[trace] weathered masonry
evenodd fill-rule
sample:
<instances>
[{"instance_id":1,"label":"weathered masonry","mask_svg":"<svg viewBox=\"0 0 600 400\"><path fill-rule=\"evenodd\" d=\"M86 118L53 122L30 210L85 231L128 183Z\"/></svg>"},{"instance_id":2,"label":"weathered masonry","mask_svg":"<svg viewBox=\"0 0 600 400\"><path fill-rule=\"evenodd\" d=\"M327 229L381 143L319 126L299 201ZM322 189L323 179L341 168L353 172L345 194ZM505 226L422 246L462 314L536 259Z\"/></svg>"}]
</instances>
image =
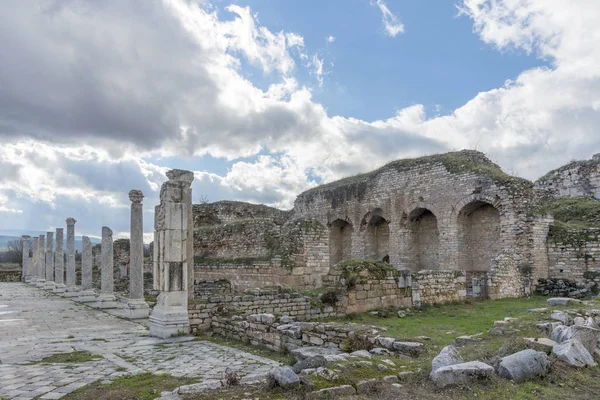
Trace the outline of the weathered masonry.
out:
<instances>
[{"instance_id":1,"label":"weathered masonry","mask_svg":"<svg viewBox=\"0 0 600 400\"><path fill-rule=\"evenodd\" d=\"M595 204L600 180L600 157L596 156L590 161L576 162L550 173L536 183L507 175L479 151L463 151L392 162L374 171L316 187L299 195L291 211L281 211L266 206L227 201L194 206L194 246L195 264L194 277L201 288L201 282L228 282L232 291L269 286L281 286L297 290L321 288L330 280L332 266L346 260L369 260L388 263L404 274L412 273L413 301L438 302L458 300L468 295L495 298L521 296L534 289L539 279L565 278L565 271L576 271L578 277L592 276L589 269L600 270L595 259L597 234L583 235L592 241L582 246L589 249L588 262L569 263L569 268L557 268L576 250L561 245L555 233L562 217L555 222L549 204L563 197L575 195ZM445 291L444 284L455 289ZM415 299L420 292L423 299Z\"/></svg>"}]
</instances>

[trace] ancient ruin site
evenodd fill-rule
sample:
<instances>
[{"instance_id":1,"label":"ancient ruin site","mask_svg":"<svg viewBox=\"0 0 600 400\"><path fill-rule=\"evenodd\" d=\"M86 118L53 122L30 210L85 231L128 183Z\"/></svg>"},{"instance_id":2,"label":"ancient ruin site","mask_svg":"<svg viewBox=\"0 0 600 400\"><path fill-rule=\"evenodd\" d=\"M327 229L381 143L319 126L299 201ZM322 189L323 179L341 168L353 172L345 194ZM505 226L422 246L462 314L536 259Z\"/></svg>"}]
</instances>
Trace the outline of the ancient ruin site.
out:
<instances>
[{"instance_id":1,"label":"ancient ruin site","mask_svg":"<svg viewBox=\"0 0 600 400\"><path fill-rule=\"evenodd\" d=\"M532 182L506 174L480 151L462 151L394 161L376 170L323 185L299 194L291 211L235 201L192 204L192 171L170 170L160 190L160 203L154 207L154 237L144 258L143 227L143 192L130 190L130 239L113 240L112 229L103 226L101 242L93 247L90 238L83 236L81 254L74 249L76 218L66 218L66 244L63 227L36 237L22 236L20 270L0 272L0 344L0 397L10 399L160 398L165 399L260 398L328 399L333 398L507 398L549 397L557 393L575 398L594 398L599 392L597 362L600 358L600 239L600 157L572 162Z\"/></svg>"},{"instance_id":2,"label":"ancient ruin site","mask_svg":"<svg viewBox=\"0 0 600 400\"><path fill-rule=\"evenodd\" d=\"M4 0L0 7L0 400L600 400L600 0Z\"/></svg>"}]
</instances>

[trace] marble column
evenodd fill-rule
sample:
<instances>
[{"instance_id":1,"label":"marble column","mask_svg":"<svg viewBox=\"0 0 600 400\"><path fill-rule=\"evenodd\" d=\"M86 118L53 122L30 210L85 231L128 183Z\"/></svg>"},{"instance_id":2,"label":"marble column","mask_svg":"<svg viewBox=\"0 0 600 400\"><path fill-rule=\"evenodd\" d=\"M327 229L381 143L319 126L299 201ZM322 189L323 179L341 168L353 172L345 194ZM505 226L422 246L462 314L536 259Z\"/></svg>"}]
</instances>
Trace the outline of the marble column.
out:
<instances>
[{"instance_id":1,"label":"marble column","mask_svg":"<svg viewBox=\"0 0 600 400\"><path fill-rule=\"evenodd\" d=\"M78 291L76 284L75 257L75 225L76 221L73 217L66 218L67 228L67 247L66 270L66 292L69 293ZM70 297L77 296L76 292L75 294L65 294L66 297Z\"/></svg>"},{"instance_id":2,"label":"marble column","mask_svg":"<svg viewBox=\"0 0 600 400\"><path fill-rule=\"evenodd\" d=\"M38 278L36 283L36 287L44 288L45 283L46 279L45 278L46 274L45 273L45 235L40 235L38 243L38 250L37 254L38 258Z\"/></svg>"},{"instance_id":3,"label":"marble column","mask_svg":"<svg viewBox=\"0 0 600 400\"><path fill-rule=\"evenodd\" d=\"M54 277L54 247L53 232L46 232L46 243L45 266L45 275L46 281L43 289L50 290L54 290L55 286Z\"/></svg>"},{"instance_id":4,"label":"marble column","mask_svg":"<svg viewBox=\"0 0 600 400\"><path fill-rule=\"evenodd\" d=\"M175 335L189 333L188 302L188 244L188 223L188 210L191 205L191 184L194 178L193 172L182 170L172 170L166 173L169 180L162 185L160 195L160 203L155 209L155 233L154 252L156 256L160 294L150 316L150 336L165 338Z\"/></svg>"},{"instance_id":5,"label":"marble column","mask_svg":"<svg viewBox=\"0 0 600 400\"><path fill-rule=\"evenodd\" d=\"M29 244L30 236L22 235L21 241L22 243L22 281L28 282L31 275L31 271L29 269Z\"/></svg>"},{"instance_id":6,"label":"marble column","mask_svg":"<svg viewBox=\"0 0 600 400\"><path fill-rule=\"evenodd\" d=\"M113 233L111 229L107 227L102 227L101 258L101 287L100 294L98 297L97 307L105 309L108 308L117 308L117 302L114 293L114 272L113 239L112 237Z\"/></svg>"},{"instance_id":7,"label":"marble column","mask_svg":"<svg viewBox=\"0 0 600 400\"><path fill-rule=\"evenodd\" d=\"M64 282L64 237L63 228L56 228L56 239L55 262L55 286L54 293L64 293L66 289Z\"/></svg>"},{"instance_id":8,"label":"marble column","mask_svg":"<svg viewBox=\"0 0 600 400\"><path fill-rule=\"evenodd\" d=\"M81 280L81 288L77 301L84 302L92 302L97 300L95 292L92 288L93 275L92 254L92 244L88 236L82 236L82 257Z\"/></svg>"},{"instance_id":9,"label":"marble column","mask_svg":"<svg viewBox=\"0 0 600 400\"><path fill-rule=\"evenodd\" d=\"M142 201L144 196L140 190L130 190L129 195L131 203L130 238L130 257L129 276L130 280L129 295L129 300L124 306L124 310L126 318L137 319L148 318L149 314L149 307L144 298L143 256L143 208Z\"/></svg>"},{"instance_id":10,"label":"marble column","mask_svg":"<svg viewBox=\"0 0 600 400\"><path fill-rule=\"evenodd\" d=\"M34 237L32 243L32 255L31 264L32 272L32 276L29 283L31 285L36 285L38 277L38 259L39 261L38 252L38 243L39 239L38 237Z\"/></svg>"}]
</instances>

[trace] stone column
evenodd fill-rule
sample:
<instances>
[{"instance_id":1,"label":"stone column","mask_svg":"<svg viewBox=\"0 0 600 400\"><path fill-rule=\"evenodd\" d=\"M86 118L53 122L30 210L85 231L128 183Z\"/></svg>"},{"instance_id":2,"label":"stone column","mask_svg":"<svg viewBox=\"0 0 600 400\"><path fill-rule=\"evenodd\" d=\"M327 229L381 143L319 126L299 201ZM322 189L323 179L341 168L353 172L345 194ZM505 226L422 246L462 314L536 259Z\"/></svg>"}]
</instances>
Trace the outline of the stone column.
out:
<instances>
[{"instance_id":1,"label":"stone column","mask_svg":"<svg viewBox=\"0 0 600 400\"><path fill-rule=\"evenodd\" d=\"M66 272L66 282L67 292L77 292L76 282L75 259L75 228L74 226L76 222L75 218L70 217L66 219L67 227L67 249ZM70 297L77 296L77 294L72 295L64 295Z\"/></svg>"},{"instance_id":2,"label":"stone column","mask_svg":"<svg viewBox=\"0 0 600 400\"><path fill-rule=\"evenodd\" d=\"M143 254L143 208L142 201L144 196L140 190L130 190L129 195L131 203L130 240L130 253L129 276L130 280L129 299L124 308L126 318L136 319L148 318L149 314L149 307L144 298Z\"/></svg>"},{"instance_id":3,"label":"stone column","mask_svg":"<svg viewBox=\"0 0 600 400\"><path fill-rule=\"evenodd\" d=\"M46 277L45 270L45 235L40 235L39 237L37 254L38 260L38 266L37 270L38 272L36 286L37 287L43 288L45 284L45 275Z\"/></svg>"},{"instance_id":4,"label":"stone column","mask_svg":"<svg viewBox=\"0 0 600 400\"><path fill-rule=\"evenodd\" d=\"M32 254L31 265L30 265L32 273L31 274L32 276L29 282L30 285L36 285L38 277L38 244L39 238L34 236L32 246Z\"/></svg>"},{"instance_id":5,"label":"stone column","mask_svg":"<svg viewBox=\"0 0 600 400\"><path fill-rule=\"evenodd\" d=\"M55 262L55 286L54 293L64 293L66 289L64 282L64 237L63 228L56 228L56 239Z\"/></svg>"},{"instance_id":6,"label":"stone column","mask_svg":"<svg viewBox=\"0 0 600 400\"><path fill-rule=\"evenodd\" d=\"M93 272L93 267L92 262L93 258L92 251L92 244L88 236L82 236L82 257L81 280L81 288L77 301L84 302L92 302L97 300L95 292L92 288Z\"/></svg>"},{"instance_id":7,"label":"stone column","mask_svg":"<svg viewBox=\"0 0 600 400\"><path fill-rule=\"evenodd\" d=\"M112 235L113 233L111 229L107 227L102 227L101 258L101 290L98 299L97 307L105 309L108 308L117 308L116 298L114 294L114 282L113 259L113 240Z\"/></svg>"},{"instance_id":8,"label":"stone column","mask_svg":"<svg viewBox=\"0 0 600 400\"><path fill-rule=\"evenodd\" d=\"M166 338L180 333L189 334L188 301L188 241L188 209L191 205L191 184L194 178L193 172L181 170L172 170L166 173L169 180L162 185L160 195L160 203L155 210L155 233L154 252L156 256L155 260L158 272L160 294L150 316L150 335L155 337Z\"/></svg>"},{"instance_id":9,"label":"stone column","mask_svg":"<svg viewBox=\"0 0 600 400\"><path fill-rule=\"evenodd\" d=\"M22 278L23 281L28 282L31 275L31 271L29 265L29 244L30 236L22 235Z\"/></svg>"},{"instance_id":10,"label":"stone column","mask_svg":"<svg viewBox=\"0 0 600 400\"><path fill-rule=\"evenodd\" d=\"M54 247L53 232L47 232L46 237L46 244L45 267L45 275L46 281L43 289L50 290L54 290L55 286L54 277Z\"/></svg>"}]
</instances>

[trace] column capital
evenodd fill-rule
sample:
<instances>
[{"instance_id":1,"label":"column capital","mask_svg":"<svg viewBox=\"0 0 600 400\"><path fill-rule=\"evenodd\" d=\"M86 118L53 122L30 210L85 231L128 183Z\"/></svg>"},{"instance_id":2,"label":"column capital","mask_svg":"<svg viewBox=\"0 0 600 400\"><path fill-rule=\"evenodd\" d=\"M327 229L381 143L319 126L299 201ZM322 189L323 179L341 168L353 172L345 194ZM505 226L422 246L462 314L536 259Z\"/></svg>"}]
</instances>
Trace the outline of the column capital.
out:
<instances>
[{"instance_id":1,"label":"column capital","mask_svg":"<svg viewBox=\"0 0 600 400\"><path fill-rule=\"evenodd\" d=\"M29 240L31 237L28 235L22 235L22 240Z\"/></svg>"},{"instance_id":2,"label":"column capital","mask_svg":"<svg viewBox=\"0 0 600 400\"><path fill-rule=\"evenodd\" d=\"M132 203L141 203L144 197L144 196L141 190L131 190L129 193L129 198Z\"/></svg>"},{"instance_id":3,"label":"column capital","mask_svg":"<svg viewBox=\"0 0 600 400\"><path fill-rule=\"evenodd\" d=\"M66 220L67 225L74 225L76 222L76 220L72 217L68 217Z\"/></svg>"}]
</instances>

